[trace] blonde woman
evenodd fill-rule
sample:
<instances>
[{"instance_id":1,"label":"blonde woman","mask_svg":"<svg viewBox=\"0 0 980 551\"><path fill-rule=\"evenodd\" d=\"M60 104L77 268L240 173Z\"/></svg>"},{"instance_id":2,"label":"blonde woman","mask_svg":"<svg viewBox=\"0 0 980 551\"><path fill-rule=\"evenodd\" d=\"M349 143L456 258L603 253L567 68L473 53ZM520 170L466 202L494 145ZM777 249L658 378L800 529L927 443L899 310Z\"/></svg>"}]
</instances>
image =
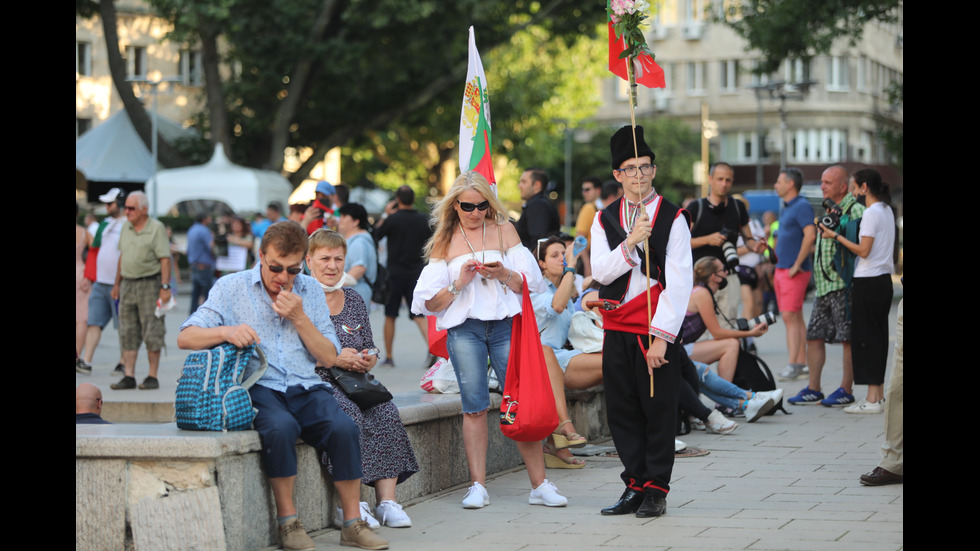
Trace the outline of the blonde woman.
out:
<instances>
[{"instance_id":1,"label":"blonde woman","mask_svg":"<svg viewBox=\"0 0 980 551\"><path fill-rule=\"evenodd\" d=\"M463 501L464 509L478 509L490 504L485 485L488 439L487 412L490 406L487 371L488 359L502 387L505 379L510 346L512 316L521 313L524 276L531 291L539 290L542 284L541 272L529 250L523 247L514 226L508 221L503 207L484 177L474 172L467 172L458 177L446 196L433 210L434 232L425 249L427 263L415 288L412 307L414 313L436 316L438 329L447 329L447 349L459 383L463 406L463 435L471 486ZM528 503L549 506L564 506L568 502L546 478L542 448L540 442L516 442L527 468L532 487Z\"/></svg>"}]
</instances>

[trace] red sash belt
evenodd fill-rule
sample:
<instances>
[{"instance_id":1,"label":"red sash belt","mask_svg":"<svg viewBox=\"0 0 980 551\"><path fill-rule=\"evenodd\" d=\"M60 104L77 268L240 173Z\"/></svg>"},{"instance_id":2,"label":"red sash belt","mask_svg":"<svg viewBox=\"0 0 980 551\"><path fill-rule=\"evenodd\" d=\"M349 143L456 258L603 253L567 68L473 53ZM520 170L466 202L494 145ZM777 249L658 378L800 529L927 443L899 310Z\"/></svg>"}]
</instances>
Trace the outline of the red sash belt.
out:
<instances>
[{"instance_id":1,"label":"red sash belt","mask_svg":"<svg viewBox=\"0 0 980 551\"><path fill-rule=\"evenodd\" d=\"M645 290L634 298L612 310L600 311L603 316L603 329L645 335L650 333L650 321L647 317L646 294ZM656 312L658 302L661 289L660 285L655 285L650 288L650 312Z\"/></svg>"}]
</instances>

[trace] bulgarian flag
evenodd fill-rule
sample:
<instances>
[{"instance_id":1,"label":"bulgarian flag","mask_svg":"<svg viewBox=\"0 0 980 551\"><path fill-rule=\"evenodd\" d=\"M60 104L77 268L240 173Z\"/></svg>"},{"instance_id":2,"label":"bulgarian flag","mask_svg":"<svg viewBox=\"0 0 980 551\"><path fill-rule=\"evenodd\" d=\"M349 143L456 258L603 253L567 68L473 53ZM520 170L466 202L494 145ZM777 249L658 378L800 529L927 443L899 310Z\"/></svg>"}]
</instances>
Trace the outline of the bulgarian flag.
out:
<instances>
[{"instance_id":1,"label":"bulgarian flag","mask_svg":"<svg viewBox=\"0 0 980 551\"><path fill-rule=\"evenodd\" d=\"M637 83L650 88L666 88L664 71L648 53L634 58L634 71ZM627 59L619 57L626 50L625 35L617 40L613 21L611 16L607 16L609 43L609 70L617 76L628 81L627 66ZM607 7L611 5L613 0L608 0ZM631 0L625 0L631 5Z\"/></svg>"},{"instance_id":2,"label":"bulgarian flag","mask_svg":"<svg viewBox=\"0 0 980 551\"><path fill-rule=\"evenodd\" d=\"M489 101L486 78L480 56L476 46L474 30L472 25L469 29L468 67L461 112L459 138L459 165L461 173L472 170L484 176L496 194L496 185L491 157L491 131Z\"/></svg>"}]
</instances>

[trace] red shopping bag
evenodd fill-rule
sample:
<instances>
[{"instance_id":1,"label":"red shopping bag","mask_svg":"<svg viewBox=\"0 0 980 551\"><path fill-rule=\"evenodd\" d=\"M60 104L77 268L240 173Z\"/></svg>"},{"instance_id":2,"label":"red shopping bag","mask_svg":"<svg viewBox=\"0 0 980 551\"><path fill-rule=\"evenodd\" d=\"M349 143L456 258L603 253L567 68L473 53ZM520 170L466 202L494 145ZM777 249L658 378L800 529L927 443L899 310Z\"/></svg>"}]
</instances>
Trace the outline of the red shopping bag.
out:
<instances>
[{"instance_id":1,"label":"red shopping bag","mask_svg":"<svg viewBox=\"0 0 980 551\"><path fill-rule=\"evenodd\" d=\"M427 320L427 332L429 348L430 353L436 357L447 358L449 357L447 349L447 330L436 330L436 316L426 316Z\"/></svg>"},{"instance_id":2,"label":"red shopping bag","mask_svg":"<svg viewBox=\"0 0 980 551\"><path fill-rule=\"evenodd\" d=\"M558 425L559 420L533 308L527 286L527 281L524 277L522 314L514 316L511 338L511 345L504 389L504 396L500 409L501 430L504 435L516 441L533 441L542 440L552 433Z\"/></svg>"}]
</instances>

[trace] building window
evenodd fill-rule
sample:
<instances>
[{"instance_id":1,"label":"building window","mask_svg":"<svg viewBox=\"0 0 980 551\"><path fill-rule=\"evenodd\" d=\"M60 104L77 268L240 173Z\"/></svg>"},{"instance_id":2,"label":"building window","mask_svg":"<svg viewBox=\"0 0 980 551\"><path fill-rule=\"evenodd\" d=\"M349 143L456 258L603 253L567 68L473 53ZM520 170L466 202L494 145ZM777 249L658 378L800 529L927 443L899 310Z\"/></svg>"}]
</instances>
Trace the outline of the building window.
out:
<instances>
[{"instance_id":1,"label":"building window","mask_svg":"<svg viewBox=\"0 0 980 551\"><path fill-rule=\"evenodd\" d=\"M848 65L846 56L830 56L828 59L828 70L826 87L828 91L848 91Z\"/></svg>"},{"instance_id":2,"label":"building window","mask_svg":"<svg viewBox=\"0 0 980 551\"><path fill-rule=\"evenodd\" d=\"M84 42L76 42L76 76L91 76L92 72L91 63L91 44Z\"/></svg>"},{"instance_id":3,"label":"building window","mask_svg":"<svg viewBox=\"0 0 980 551\"><path fill-rule=\"evenodd\" d=\"M147 71L146 51L144 47L138 46L128 46L126 49L127 77L146 77Z\"/></svg>"},{"instance_id":4,"label":"building window","mask_svg":"<svg viewBox=\"0 0 980 551\"><path fill-rule=\"evenodd\" d=\"M791 154L790 159L795 162L823 163L842 162L847 160L847 131L842 129L799 129L794 134L791 146Z\"/></svg>"},{"instance_id":5,"label":"building window","mask_svg":"<svg viewBox=\"0 0 980 551\"><path fill-rule=\"evenodd\" d=\"M723 60L719 62L720 68L720 88L723 93L733 93L737 91L738 85L738 60Z\"/></svg>"},{"instance_id":6,"label":"building window","mask_svg":"<svg viewBox=\"0 0 980 551\"><path fill-rule=\"evenodd\" d=\"M180 52L178 72L184 85L193 86L199 86L203 83L202 74L201 51L185 49Z\"/></svg>"},{"instance_id":7,"label":"building window","mask_svg":"<svg viewBox=\"0 0 980 551\"><path fill-rule=\"evenodd\" d=\"M721 139L721 159L736 164L745 164L754 162L760 158L764 159L768 156L765 147L766 134L760 138L757 132L731 132L722 134Z\"/></svg>"},{"instance_id":8,"label":"building window","mask_svg":"<svg viewBox=\"0 0 980 551\"><path fill-rule=\"evenodd\" d=\"M707 79L705 62L689 62L687 65L687 94L690 96L701 96L706 94L706 83Z\"/></svg>"},{"instance_id":9,"label":"building window","mask_svg":"<svg viewBox=\"0 0 980 551\"><path fill-rule=\"evenodd\" d=\"M810 63L808 60L796 59L791 60L787 60L785 64L784 79L788 83L798 83L810 81Z\"/></svg>"}]
</instances>

